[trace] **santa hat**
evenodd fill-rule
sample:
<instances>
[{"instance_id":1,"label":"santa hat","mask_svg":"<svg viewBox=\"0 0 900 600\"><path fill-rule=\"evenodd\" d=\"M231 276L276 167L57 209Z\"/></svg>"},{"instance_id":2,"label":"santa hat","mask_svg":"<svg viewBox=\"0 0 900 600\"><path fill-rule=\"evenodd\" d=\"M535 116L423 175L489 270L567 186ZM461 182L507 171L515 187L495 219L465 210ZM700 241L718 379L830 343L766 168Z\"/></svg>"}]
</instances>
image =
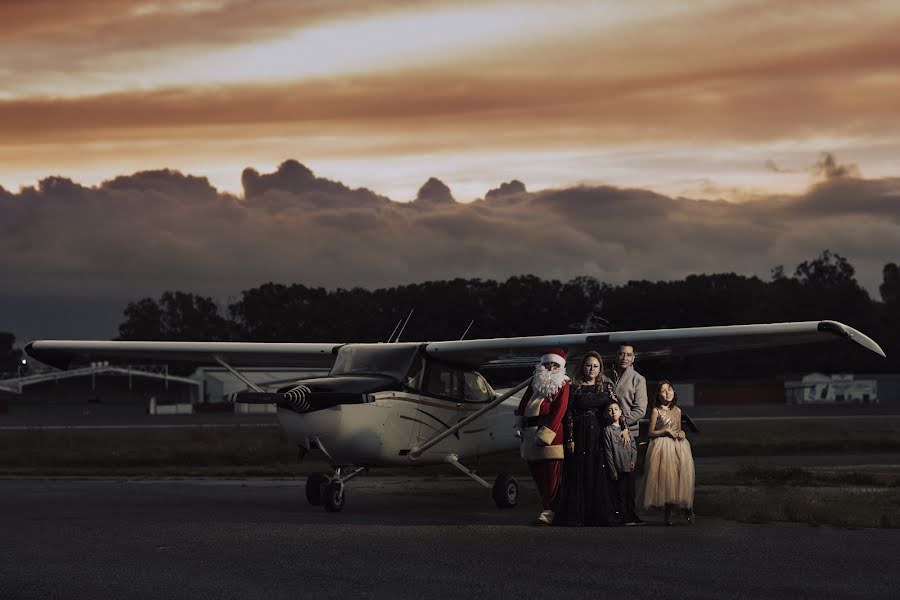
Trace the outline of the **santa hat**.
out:
<instances>
[{"instance_id":1,"label":"santa hat","mask_svg":"<svg viewBox=\"0 0 900 600\"><path fill-rule=\"evenodd\" d=\"M566 351L562 348L552 348L545 351L541 358L540 362L543 363L553 362L558 363L562 367L564 367L566 363Z\"/></svg>"}]
</instances>

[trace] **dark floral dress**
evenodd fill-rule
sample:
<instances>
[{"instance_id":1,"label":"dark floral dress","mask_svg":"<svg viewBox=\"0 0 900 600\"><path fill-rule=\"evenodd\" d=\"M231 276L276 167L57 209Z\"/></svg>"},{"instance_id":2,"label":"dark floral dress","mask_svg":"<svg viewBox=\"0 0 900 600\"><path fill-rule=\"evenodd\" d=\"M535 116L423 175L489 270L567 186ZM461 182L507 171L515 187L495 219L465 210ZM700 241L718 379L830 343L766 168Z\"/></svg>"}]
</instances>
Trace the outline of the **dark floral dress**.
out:
<instances>
[{"instance_id":1,"label":"dark floral dress","mask_svg":"<svg viewBox=\"0 0 900 600\"><path fill-rule=\"evenodd\" d=\"M555 508L554 525L571 526L609 526L622 524L624 518L616 510L615 498L605 459L602 434L607 421L606 408L614 397L610 382L605 379L599 390L597 386L574 386L570 394L568 409L564 419L565 442L575 441L575 453L566 453L562 470L560 489Z\"/></svg>"}]
</instances>

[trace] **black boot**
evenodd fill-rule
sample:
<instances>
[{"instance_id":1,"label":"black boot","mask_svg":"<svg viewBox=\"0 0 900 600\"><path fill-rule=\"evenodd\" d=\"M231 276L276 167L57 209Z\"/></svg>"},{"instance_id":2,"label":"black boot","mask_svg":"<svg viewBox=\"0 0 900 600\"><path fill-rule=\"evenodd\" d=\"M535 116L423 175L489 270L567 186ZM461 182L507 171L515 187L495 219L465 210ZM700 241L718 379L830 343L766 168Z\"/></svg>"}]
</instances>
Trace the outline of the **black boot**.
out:
<instances>
[{"instance_id":1,"label":"black boot","mask_svg":"<svg viewBox=\"0 0 900 600\"><path fill-rule=\"evenodd\" d=\"M671 520L671 516L672 504L665 504L664 519L665 525L670 526L673 524Z\"/></svg>"}]
</instances>

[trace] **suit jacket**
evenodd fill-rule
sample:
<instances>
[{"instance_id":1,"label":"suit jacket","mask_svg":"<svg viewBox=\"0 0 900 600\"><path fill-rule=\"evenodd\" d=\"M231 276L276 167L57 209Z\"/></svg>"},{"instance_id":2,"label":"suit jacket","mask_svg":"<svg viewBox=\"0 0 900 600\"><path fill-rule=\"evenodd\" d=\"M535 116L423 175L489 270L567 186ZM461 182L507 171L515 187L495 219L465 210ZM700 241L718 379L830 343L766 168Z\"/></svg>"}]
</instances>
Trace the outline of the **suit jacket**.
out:
<instances>
[{"instance_id":1,"label":"suit jacket","mask_svg":"<svg viewBox=\"0 0 900 600\"><path fill-rule=\"evenodd\" d=\"M615 388L615 392L626 423L633 438L637 439L639 432L639 421L646 414L648 403L646 380L643 376L636 372L633 367L629 367L619 377Z\"/></svg>"},{"instance_id":2,"label":"suit jacket","mask_svg":"<svg viewBox=\"0 0 900 600\"><path fill-rule=\"evenodd\" d=\"M621 430L618 424L610 424L605 427L604 432L604 448L607 465L611 475L615 475L622 472L632 472L631 464L636 461L637 453L637 443L633 438L626 445L620 437Z\"/></svg>"}]
</instances>

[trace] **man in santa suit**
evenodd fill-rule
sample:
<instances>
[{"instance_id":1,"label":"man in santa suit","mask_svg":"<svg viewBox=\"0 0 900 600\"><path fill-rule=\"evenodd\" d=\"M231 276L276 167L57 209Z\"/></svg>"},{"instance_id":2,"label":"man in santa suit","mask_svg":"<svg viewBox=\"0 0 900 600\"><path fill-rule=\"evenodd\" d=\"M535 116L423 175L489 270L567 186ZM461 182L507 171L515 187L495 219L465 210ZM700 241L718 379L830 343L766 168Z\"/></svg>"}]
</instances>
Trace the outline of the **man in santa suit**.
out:
<instances>
[{"instance_id":1,"label":"man in santa suit","mask_svg":"<svg viewBox=\"0 0 900 600\"><path fill-rule=\"evenodd\" d=\"M522 398L516 413L518 417L517 433L521 438L521 456L527 463L540 495L544 509L539 516L537 522L550 525L553 518L553 506L558 489L564 453L563 417L567 409L569 393L569 379L565 374L566 352L561 348L554 348L545 352L535 370L530 384Z\"/></svg>"}]
</instances>

